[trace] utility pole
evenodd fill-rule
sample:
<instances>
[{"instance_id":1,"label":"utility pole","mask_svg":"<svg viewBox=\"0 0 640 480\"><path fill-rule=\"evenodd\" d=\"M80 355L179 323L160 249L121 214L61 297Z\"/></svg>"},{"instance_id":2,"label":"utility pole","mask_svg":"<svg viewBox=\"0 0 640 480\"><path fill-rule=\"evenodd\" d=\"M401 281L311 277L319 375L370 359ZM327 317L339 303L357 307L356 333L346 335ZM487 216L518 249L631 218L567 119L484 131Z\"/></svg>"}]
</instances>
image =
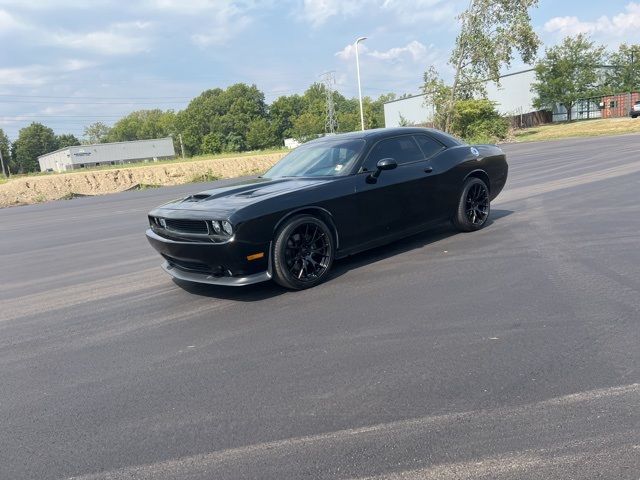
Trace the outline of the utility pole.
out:
<instances>
[{"instance_id":1,"label":"utility pole","mask_svg":"<svg viewBox=\"0 0 640 480\"><path fill-rule=\"evenodd\" d=\"M326 110L325 133L331 134L335 134L338 128L338 124L335 111L334 99L333 97L335 81L335 71L330 71L321 75L322 80L325 88L326 102Z\"/></svg>"},{"instance_id":2,"label":"utility pole","mask_svg":"<svg viewBox=\"0 0 640 480\"><path fill-rule=\"evenodd\" d=\"M181 148L181 152L182 158L183 160L185 157L185 153L183 141L181 132L179 135L180 144Z\"/></svg>"},{"instance_id":3,"label":"utility pole","mask_svg":"<svg viewBox=\"0 0 640 480\"><path fill-rule=\"evenodd\" d=\"M636 70L635 63L635 48L632 47L631 50L630 61L631 59L630 66L630 75L631 77L629 83L630 90L632 93L633 88L635 85L634 81L637 80L633 77L635 77Z\"/></svg>"},{"instance_id":4,"label":"utility pole","mask_svg":"<svg viewBox=\"0 0 640 480\"><path fill-rule=\"evenodd\" d=\"M2 153L2 149L0 145L0 165L2 169L2 171L5 177L8 178L9 176L8 169L5 169L4 159Z\"/></svg>"}]
</instances>

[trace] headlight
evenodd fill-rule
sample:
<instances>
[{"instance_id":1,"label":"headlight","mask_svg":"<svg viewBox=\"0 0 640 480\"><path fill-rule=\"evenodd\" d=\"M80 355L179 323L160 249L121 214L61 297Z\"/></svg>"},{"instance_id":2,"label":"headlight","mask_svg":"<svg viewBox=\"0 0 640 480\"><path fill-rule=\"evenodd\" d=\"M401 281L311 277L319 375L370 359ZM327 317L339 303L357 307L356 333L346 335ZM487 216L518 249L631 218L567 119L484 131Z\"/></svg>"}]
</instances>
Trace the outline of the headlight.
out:
<instances>
[{"instance_id":1,"label":"headlight","mask_svg":"<svg viewBox=\"0 0 640 480\"><path fill-rule=\"evenodd\" d=\"M211 224L212 228L216 235L221 233L221 226L219 221L213 220L212 219Z\"/></svg>"},{"instance_id":2,"label":"headlight","mask_svg":"<svg viewBox=\"0 0 640 480\"><path fill-rule=\"evenodd\" d=\"M229 221L223 221L221 222L222 228L227 235L231 236L233 233L233 228Z\"/></svg>"},{"instance_id":3,"label":"headlight","mask_svg":"<svg viewBox=\"0 0 640 480\"><path fill-rule=\"evenodd\" d=\"M164 218L159 218L159 222L162 228L166 228L166 222Z\"/></svg>"}]
</instances>

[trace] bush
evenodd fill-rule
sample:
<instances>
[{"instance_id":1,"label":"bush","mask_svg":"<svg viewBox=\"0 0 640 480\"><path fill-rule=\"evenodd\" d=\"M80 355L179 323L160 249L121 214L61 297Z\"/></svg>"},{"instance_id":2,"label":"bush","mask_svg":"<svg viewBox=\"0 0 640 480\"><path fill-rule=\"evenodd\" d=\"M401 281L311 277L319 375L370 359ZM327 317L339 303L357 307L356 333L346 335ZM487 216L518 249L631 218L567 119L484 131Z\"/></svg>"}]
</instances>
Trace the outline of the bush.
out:
<instances>
[{"instance_id":1,"label":"bush","mask_svg":"<svg viewBox=\"0 0 640 480\"><path fill-rule=\"evenodd\" d=\"M494 143L505 138L508 133L508 121L499 114L495 107L495 103L485 99L470 99L456 101L453 114L451 128L453 134L462 138L471 143Z\"/></svg>"},{"instance_id":2,"label":"bush","mask_svg":"<svg viewBox=\"0 0 640 480\"><path fill-rule=\"evenodd\" d=\"M229 152L240 152L246 149L246 147L244 139L240 134L231 133L226 136L226 141L224 151Z\"/></svg>"},{"instance_id":3,"label":"bush","mask_svg":"<svg viewBox=\"0 0 640 480\"><path fill-rule=\"evenodd\" d=\"M204 154L216 154L222 152L224 145L224 139L221 134L212 132L204 136L200 150Z\"/></svg>"}]
</instances>

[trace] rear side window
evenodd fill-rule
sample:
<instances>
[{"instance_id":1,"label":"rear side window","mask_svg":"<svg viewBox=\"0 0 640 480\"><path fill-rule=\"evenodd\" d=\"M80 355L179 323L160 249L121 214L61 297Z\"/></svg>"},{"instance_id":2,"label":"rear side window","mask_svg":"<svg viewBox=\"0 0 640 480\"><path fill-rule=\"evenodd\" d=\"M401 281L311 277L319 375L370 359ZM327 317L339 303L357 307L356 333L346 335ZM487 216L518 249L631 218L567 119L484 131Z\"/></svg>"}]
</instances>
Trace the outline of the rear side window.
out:
<instances>
[{"instance_id":1,"label":"rear side window","mask_svg":"<svg viewBox=\"0 0 640 480\"><path fill-rule=\"evenodd\" d=\"M415 135L416 140L420 147L423 153L425 158L429 158L433 156L445 148L441 143L434 139L426 135Z\"/></svg>"},{"instance_id":2,"label":"rear side window","mask_svg":"<svg viewBox=\"0 0 640 480\"><path fill-rule=\"evenodd\" d=\"M362 168L363 171L374 171L379 160L388 158L392 158L400 165L421 160L424 156L418 147L414 139L410 136L402 136L383 140L376 144L370 152Z\"/></svg>"}]
</instances>

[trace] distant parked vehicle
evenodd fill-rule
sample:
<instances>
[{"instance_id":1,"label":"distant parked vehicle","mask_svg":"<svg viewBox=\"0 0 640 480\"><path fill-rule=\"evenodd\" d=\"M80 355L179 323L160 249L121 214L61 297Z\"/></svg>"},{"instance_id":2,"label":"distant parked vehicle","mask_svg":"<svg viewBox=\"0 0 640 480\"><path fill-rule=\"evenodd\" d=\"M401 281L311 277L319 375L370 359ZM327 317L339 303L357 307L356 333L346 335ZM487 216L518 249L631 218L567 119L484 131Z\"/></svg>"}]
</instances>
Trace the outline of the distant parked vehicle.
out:
<instances>
[{"instance_id":1,"label":"distant parked vehicle","mask_svg":"<svg viewBox=\"0 0 640 480\"><path fill-rule=\"evenodd\" d=\"M630 111L630 117L633 118L640 116L640 101L636 101L632 107Z\"/></svg>"}]
</instances>

